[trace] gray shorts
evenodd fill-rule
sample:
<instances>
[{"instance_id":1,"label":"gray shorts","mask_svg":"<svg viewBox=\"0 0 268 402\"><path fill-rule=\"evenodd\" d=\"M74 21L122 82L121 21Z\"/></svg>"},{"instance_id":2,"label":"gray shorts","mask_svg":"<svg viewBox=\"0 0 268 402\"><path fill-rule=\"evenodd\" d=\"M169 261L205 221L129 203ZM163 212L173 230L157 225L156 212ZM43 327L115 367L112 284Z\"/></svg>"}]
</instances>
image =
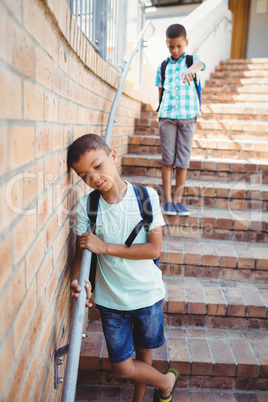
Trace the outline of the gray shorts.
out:
<instances>
[{"instance_id":1,"label":"gray shorts","mask_svg":"<svg viewBox=\"0 0 268 402\"><path fill-rule=\"evenodd\" d=\"M176 167L187 168L189 167L196 121L196 117L188 119L179 119L159 118L159 127L162 151L162 164L167 165L175 165Z\"/></svg>"}]
</instances>

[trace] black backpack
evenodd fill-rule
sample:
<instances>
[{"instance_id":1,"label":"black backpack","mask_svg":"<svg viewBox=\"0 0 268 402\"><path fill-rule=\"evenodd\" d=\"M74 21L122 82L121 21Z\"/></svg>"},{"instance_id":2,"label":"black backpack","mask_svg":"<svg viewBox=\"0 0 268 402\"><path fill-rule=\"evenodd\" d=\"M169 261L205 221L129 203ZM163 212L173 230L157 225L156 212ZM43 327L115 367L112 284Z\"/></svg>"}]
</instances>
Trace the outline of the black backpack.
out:
<instances>
[{"instance_id":1,"label":"black backpack","mask_svg":"<svg viewBox=\"0 0 268 402\"><path fill-rule=\"evenodd\" d=\"M149 196L148 191L146 187L142 185L136 185L133 183L131 183L134 189L142 219L134 228L128 237L125 243L129 248L142 228L143 227L148 231L153 219L152 207ZM99 190L95 190L89 194L87 202L87 213L89 218L91 222L91 228L93 233L95 233L98 207L100 195ZM89 280L91 283L92 289L92 293L95 287L96 266L97 260L97 255L93 253L92 254L90 273ZM159 258L153 261L158 266L159 262Z\"/></svg>"},{"instance_id":2,"label":"black backpack","mask_svg":"<svg viewBox=\"0 0 268 402\"><path fill-rule=\"evenodd\" d=\"M170 60L169 56L168 58L164 60L161 64L161 80L162 88L163 88L159 103L158 107L156 111L159 111L160 105L163 97L164 89L164 84L166 67ZM201 96L202 92L201 91L201 85L200 80L198 83L197 80L196 73L193 79L197 93L199 101L200 106L201 108ZM193 64L193 55L186 55L186 64L188 68Z\"/></svg>"}]
</instances>

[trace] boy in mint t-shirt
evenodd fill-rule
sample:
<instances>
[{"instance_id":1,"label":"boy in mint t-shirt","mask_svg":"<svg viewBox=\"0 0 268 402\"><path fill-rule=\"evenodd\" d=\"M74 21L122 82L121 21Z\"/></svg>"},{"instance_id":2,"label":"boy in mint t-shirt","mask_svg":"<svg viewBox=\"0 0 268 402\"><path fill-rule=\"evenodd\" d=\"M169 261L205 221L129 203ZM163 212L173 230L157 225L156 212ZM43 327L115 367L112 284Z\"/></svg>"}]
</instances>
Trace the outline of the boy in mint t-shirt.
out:
<instances>
[{"instance_id":1,"label":"boy in mint t-shirt","mask_svg":"<svg viewBox=\"0 0 268 402\"><path fill-rule=\"evenodd\" d=\"M164 332L162 303L165 293L161 272L152 260L159 257L161 251L163 219L160 208L158 195L152 188L148 188L154 218L147 233L143 227L129 248L124 244L131 231L141 219L138 202L132 185L121 180L116 168L117 160L116 151L110 149L102 138L93 134L88 134L78 138L68 149L68 168L72 167L88 186L99 191L100 195L97 218L96 234L85 233L90 223L87 213L87 195L80 198L77 209L77 247L72 269L71 296L77 298L81 287L78 283L83 248L87 248L97 255L96 286L92 297L101 314L102 323L113 374L118 377L135 380L134 402L143 401L147 385L155 386L154 401L170 401L180 374L174 369L170 368L166 374L161 373L152 367L152 349L161 346L164 342ZM91 285L86 280L87 296L91 298ZM136 359L131 358L136 352Z\"/></svg>"},{"instance_id":2,"label":"boy in mint t-shirt","mask_svg":"<svg viewBox=\"0 0 268 402\"><path fill-rule=\"evenodd\" d=\"M182 203L182 199L192 148L193 139L197 116L200 114L200 105L197 92L193 80L196 73L205 69L205 65L200 59L198 55L193 55L193 63L189 68L187 65L187 56L185 50L188 44L185 27L179 24L174 24L169 26L166 32L166 44L170 52L165 71L164 80L162 80L161 68L162 62L157 70L155 86L159 87L159 100L160 104L158 112L159 120L159 129L162 151L162 177L164 197L164 203L163 210L166 215L175 215L186 216L190 213ZM173 167L176 166L176 180L174 196L172 201L171 187Z\"/></svg>"}]
</instances>

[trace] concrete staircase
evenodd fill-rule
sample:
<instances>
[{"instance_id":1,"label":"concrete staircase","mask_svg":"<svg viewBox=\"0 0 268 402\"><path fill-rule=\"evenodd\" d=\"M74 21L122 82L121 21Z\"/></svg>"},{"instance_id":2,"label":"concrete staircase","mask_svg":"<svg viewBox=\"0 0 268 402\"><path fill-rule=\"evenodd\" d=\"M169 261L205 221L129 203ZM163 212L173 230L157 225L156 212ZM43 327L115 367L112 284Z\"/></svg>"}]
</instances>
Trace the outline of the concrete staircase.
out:
<instances>
[{"instance_id":1,"label":"concrete staircase","mask_svg":"<svg viewBox=\"0 0 268 402\"><path fill-rule=\"evenodd\" d=\"M190 211L190 217L167 217L160 263L167 292L164 307L167 343L154 352L154 366L163 372L170 364L182 373L176 400L263 401L268 399L268 211L268 59L222 61L203 90L202 116L198 118L190 167L188 171L184 202ZM133 182L153 186L162 198L161 169L161 151L158 130L157 114L150 105L143 105L140 119L136 121L135 134L129 138L129 151L122 161L123 178ZM88 338L83 340L80 365L79 384L119 385L120 381L112 377L105 343L97 310L90 311L90 322L87 331ZM226 397L207 399L193 399L189 393L183 398L182 390L198 389L227 391ZM247 399L240 399L240 389L245 394ZM113 400L131 400L131 394L127 397Z\"/></svg>"}]
</instances>

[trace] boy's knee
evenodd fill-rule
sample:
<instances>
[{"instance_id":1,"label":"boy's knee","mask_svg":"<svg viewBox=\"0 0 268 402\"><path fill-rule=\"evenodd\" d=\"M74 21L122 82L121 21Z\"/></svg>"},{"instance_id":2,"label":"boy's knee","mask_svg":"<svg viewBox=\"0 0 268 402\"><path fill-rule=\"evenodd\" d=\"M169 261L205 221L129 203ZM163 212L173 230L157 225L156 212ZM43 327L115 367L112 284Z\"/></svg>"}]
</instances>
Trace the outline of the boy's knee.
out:
<instances>
[{"instance_id":1,"label":"boy's knee","mask_svg":"<svg viewBox=\"0 0 268 402\"><path fill-rule=\"evenodd\" d=\"M130 378L131 374L131 369L129 365L125 364L125 362L121 363L112 364L112 373L115 377L122 378Z\"/></svg>"}]
</instances>

